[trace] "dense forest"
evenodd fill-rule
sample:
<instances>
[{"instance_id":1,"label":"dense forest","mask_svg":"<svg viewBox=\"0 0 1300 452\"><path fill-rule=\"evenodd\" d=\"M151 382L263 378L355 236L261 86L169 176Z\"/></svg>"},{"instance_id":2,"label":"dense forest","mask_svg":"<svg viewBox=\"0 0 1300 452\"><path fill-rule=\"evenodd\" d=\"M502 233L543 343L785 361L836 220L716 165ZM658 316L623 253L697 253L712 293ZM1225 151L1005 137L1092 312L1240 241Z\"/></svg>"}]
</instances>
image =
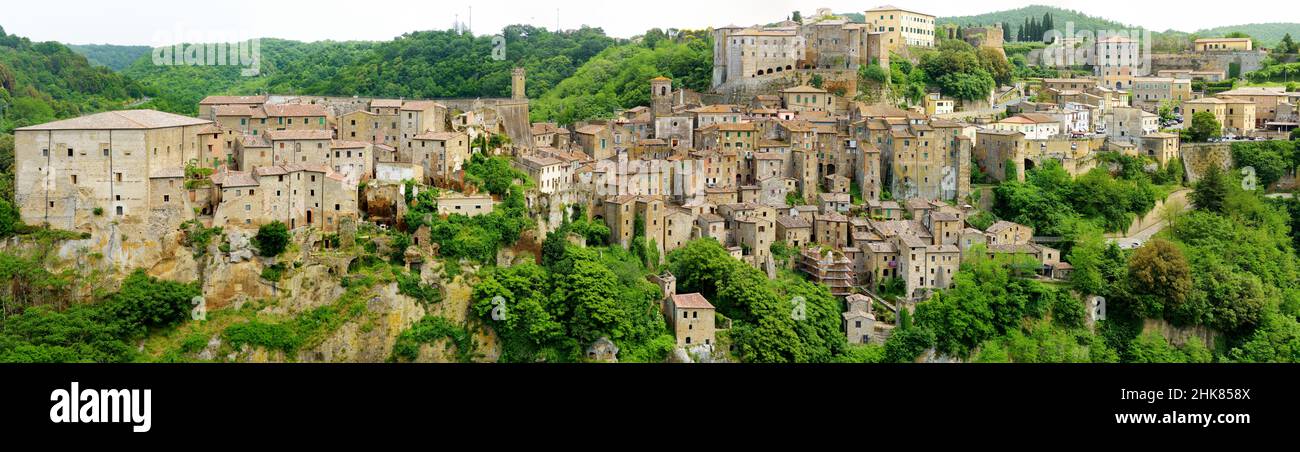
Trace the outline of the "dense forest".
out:
<instances>
[{"instance_id":1,"label":"dense forest","mask_svg":"<svg viewBox=\"0 0 1300 452\"><path fill-rule=\"evenodd\" d=\"M708 33L701 31L683 31L670 35L656 29L648 32L639 42L609 47L579 67L575 73L536 99L531 106L533 119L555 121L565 124L586 119L612 116L615 110L649 104L648 80L657 76L666 76L674 79L674 88L687 88L702 92L708 89L711 81L712 59L712 40Z\"/></svg>"},{"instance_id":2,"label":"dense forest","mask_svg":"<svg viewBox=\"0 0 1300 452\"><path fill-rule=\"evenodd\" d=\"M935 20L937 24L953 24L963 26L1000 24L1004 26L1004 36L1007 42L1039 40L1044 32L1053 28L1064 31L1067 23L1072 23L1074 31L1088 30L1123 31L1141 28L1067 9L1041 5L1031 5L1026 7L969 16L941 17ZM1288 33L1295 35L1300 34L1300 23L1261 23L1218 27L1190 32L1177 30L1151 31L1154 41L1153 48L1160 51L1173 50L1180 44L1185 44L1198 37L1222 37L1237 33L1245 33L1256 39L1264 46L1274 46Z\"/></svg>"},{"instance_id":3,"label":"dense forest","mask_svg":"<svg viewBox=\"0 0 1300 452\"><path fill-rule=\"evenodd\" d=\"M68 47L75 52L86 57L92 64L106 67L115 71L121 71L142 57L151 54L152 48L148 46L137 46L102 44L69 44Z\"/></svg>"},{"instance_id":4,"label":"dense forest","mask_svg":"<svg viewBox=\"0 0 1300 452\"><path fill-rule=\"evenodd\" d=\"M419 98L500 97L509 95L511 69L520 64L528 70L528 91L531 97L539 96L572 74L579 66L616 41L597 28L582 28L558 33L527 25L514 25L504 29L505 46L502 60L495 59L493 37L472 35L449 30L413 32L387 42L338 42L328 41L307 43L276 39L261 39L261 75L244 78L236 66L157 66L147 57L143 57L124 70L124 74L136 79L158 96L149 106L162 110L191 114L197 111L197 102L205 96L218 93L237 94L277 93L293 94Z\"/></svg>"}]
</instances>

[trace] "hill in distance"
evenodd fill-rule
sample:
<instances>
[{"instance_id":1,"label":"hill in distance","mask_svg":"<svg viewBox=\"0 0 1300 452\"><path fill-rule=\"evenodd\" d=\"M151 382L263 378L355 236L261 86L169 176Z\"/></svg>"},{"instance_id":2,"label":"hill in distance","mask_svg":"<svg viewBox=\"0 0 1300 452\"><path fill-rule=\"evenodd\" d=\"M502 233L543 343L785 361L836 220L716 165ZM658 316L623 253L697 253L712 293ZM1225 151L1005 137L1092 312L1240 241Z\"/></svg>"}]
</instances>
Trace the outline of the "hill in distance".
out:
<instances>
[{"instance_id":1,"label":"hill in distance","mask_svg":"<svg viewBox=\"0 0 1300 452\"><path fill-rule=\"evenodd\" d=\"M1286 34L1290 34L1293 39L1300 39L1300 23L1260 23L1252 24L1225 26L1197 31L1195 35L1201 37L1219 37L1229 33L1238 32L1244 33L1258 40L1266 46L1273 46L1280 42Z\"/></svg>"},{"instance_id":2,"label":"hill in distance","mask_svg":"<svg viewBox=\"0 0 1300 452\"><path fill-rule=\"evenodd\" d=\"M1045 14L1051 13L1054 24L1062 26L1068 22L1074 22L1075 30L1117 29L1126 29L1131 27L1121 23L1103 18L1091 16L1077 11L1042 5L1032 5L1015 9L968 16L942 17L936 19L937 24L978 25L990 25L1004 23L1010 23L1014 31L1028 19L1042 20Z\"/></svg>"},{"instance_id":3,"label":"hill in distance","mask_svg":"<svg viewBox=\"0 0 1300 452\"><path fill-rule=\"evenodd\" d=\"M120 71L131 65L134 61L151 52L151 46L138 46L103 44L66 44L70 49L79 54L85 56L93 65L106 67L115 71Z\"/></svg>"},{"instance_id":4,"label":"hill in distance","mask_svg":"<svg viewBox=\"0 0 1300 452\"><path fill-rule=\"evenodd\" d=\"M978 25L989 25L1003 23L1011 24L1013 37L1015 32L1026 19L1042 20L1044 14L1050 13L1054 22L1059 28L1068 22L1073 22L1075 30L1120 30L1132 28L1139 28L1108 19L1088 15L1074 10L1042 5L1031 5L1025 7L970 16L942 17L936 19L937 24ZM1266 46L1276 45L1289 32L1294 39L1300 39L1300 23L1262 23L1224 26L1201 30L1191 33L1179 30L1170 30L1156 33L1168 37L1219 37L1232 32L1241 32L1251 36Z\"/></svg>"}]
</instances>

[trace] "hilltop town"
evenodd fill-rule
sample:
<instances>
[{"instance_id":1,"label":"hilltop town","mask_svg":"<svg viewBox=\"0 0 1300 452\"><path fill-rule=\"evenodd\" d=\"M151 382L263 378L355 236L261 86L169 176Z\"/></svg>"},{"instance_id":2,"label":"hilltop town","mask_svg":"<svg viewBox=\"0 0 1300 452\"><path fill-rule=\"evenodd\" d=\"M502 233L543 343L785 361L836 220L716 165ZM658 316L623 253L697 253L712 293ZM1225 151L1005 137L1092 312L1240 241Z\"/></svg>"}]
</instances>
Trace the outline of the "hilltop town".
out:
<instances>
[{"instance_id":1,"label":"hilltop town","mask_svg":"<svg viewBox=\"0 0 1300 452\"><path fill-rule=\"evenodd\" d=\"M265 308L257 315L311 312L336 298L383 314L372 327L389 334L371 355L352 342L312 355L296 354L299 345L281 348L285 360L458 359L427 347L397 351L433 313L486 326L468 338L446 334L462 354L509 334L492 308L524 309L516 266L542 264L554 272L568 260L576 273L584 249L625 249L656 291L644 306L661 318L673 351L661 361L732 361L760 355L734 344L747 332L716 301L726 280L674 273L688 255L716 245L718 255L769 281L803 280L824 289L839 335L836 347L883 344L912 327L909 319L925 304L940 305L970 262L989 262L1016 279L1059 290L1085 329L1107 320L1106 299L1073 285L1081 233L1049 218L1034 226L1035 205L1009 206L1005 187L1037 187L1042 173L1138 189L1148 200L1091 199L1112 230L1104 239L1125 253L1148 245L1173 216L1192 210L1191 183L1231 169L1234 142L1287 141L1297 125L1300 93L1280 87L1213 88L1258 68L1264 53L1247 38L1197 38L1180 58L1157 56L1150 68L1134 69L1137 41L1120 36L1054 43L1096 59L1088 70L1063 70L1046 77L1005 77L974 96L933 89L898 96L899 74L935 63L927 53L964 52L1008 65L1003 24L939 25L935 13L887 6L863 10L860 22L820 9L815 15L763 25L713 27L711 90L693 91L665 74L642 81L649 104L567 124L530 121L527 70L513 69L508 98L418 99L286 94L208 95L194 117L152 110L111 110L14 129L14 202L25 225L75 233L55 252L65 268L95 269L110 287L138 268L163 281L198 282L209 311L238 310L264 299L318 297L301 307ZM272 359L276 346L225 331L220 340L199 340L205 361L238 352L240 360ZM638 348L610 322L576 344L588 361L630 360L618 350ZM465 299L460 308L375 307L380 292L357 292L357 280L376 276L410 299ZM931 336L923 361L967 358ZM265 237L278 227L288 232L284 251L266 253ZM1184 334L1162 339L1180 346L1199 340ZM796 323L801 301L781 301L783 315L793 307ZM390 261L394 269L375 270L374 259ZM515 354L506 344L488 355ZM314 281L340 281L326 291ZM992 215L1019 209L1022 216Z\"/></svg>"}]
</instances>

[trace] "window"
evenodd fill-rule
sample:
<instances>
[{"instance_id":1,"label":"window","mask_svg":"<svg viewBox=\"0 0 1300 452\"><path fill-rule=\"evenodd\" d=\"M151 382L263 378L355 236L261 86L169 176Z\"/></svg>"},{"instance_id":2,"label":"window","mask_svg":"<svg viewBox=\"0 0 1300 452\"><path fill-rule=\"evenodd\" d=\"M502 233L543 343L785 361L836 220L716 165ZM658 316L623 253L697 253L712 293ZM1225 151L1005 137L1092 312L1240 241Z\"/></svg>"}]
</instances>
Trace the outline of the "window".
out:
<instances>
[{"instance_id":1,"label":"window","mask_svg":"<svg viewBox=\"0 0 1300 452\"><path fill-rule=\"evenodd\" d=\"M163 195L163 202L165 203L170 201L170 196L168 195Z\"/></svg>"},{"instance_id":2,"label":"window","mask_svg":"<svg viewBox=\"0 0 1300 452\"><path fill-rule=\"evenodd\" d=\"M124 210L123 206L116 206L116 215L120 216L124 214Z\"/></svg>"},{"instance_id":3,"label":"window","mask_svg":"<svg viewBox=\"0 0 1300 452\"><path fill-rule=\"evenodd\" d=\"M67 156L69 157L73 157L73 152L74 152L73 148L68 148L67 151Z\"/></svg>"},{"instance_id":4,"label":"window","mask_svg":"<svg viewBox=\"0 0 1300 452\"><path fill-rule=\"evenodd\" d=\"M110 149L106 148L104 149L103 150L103 156L108 157L110 156Z\"/></svg>"}]
</instances>

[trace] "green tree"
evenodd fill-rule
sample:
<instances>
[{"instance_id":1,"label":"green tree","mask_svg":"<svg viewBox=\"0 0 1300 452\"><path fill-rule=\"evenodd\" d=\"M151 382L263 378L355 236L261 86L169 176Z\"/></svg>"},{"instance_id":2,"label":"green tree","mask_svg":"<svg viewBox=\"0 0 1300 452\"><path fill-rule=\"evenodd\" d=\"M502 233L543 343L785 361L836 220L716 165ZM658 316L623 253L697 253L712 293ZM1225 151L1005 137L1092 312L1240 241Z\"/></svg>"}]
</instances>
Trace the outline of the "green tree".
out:
<instances>
[{"instance_id":1,"label":"green tree","mask_svg":"<svg viewBox=\"0 0 1300 452\"><path fill-rule=\"evenodd\" d=\"M24 227L19 211L6 199L0 199L0 238L7 238L21 231Z\"/></svg>"},{"instance_id":2,"label":"green tree","mask_svg":"<svg viewBox=\"0 0 1300 452\"><path fill-rule=\"evenodd\" d=\"M1156 298L1147 302L1148 306L1147 311L1148 315L1158 315L1165 309L1176 311L1183 304L1187 302L1192 290L1192 277L1190 265L1181 250L1174 243L1161 239L1154 239L1136 250L1129 261L1129 275L1136 293Z\"/></svg>"},{"instance_id":3,"label":"green tree","mask_svg":"<svg viewBox=\"0 0 1300 452\"><path fill-rule=\"evenodd\" d=\"M1196 184L1192 196L1193 203L1196 208L1212 212L1222 212L1225 200L1227 196L1229 180L1218 166L1211 164Z\"/></svg>"},{"instance_id":4,"label":"green tree","mask_svg":"<svg viewBox=\"0 0 1300 452\"><path fill-rule=\"evenodd\" d=\"M1221 123L1217 120L1211 112L1205 111L1194 113L1189 126L1185 132L1186 137L1189 141L1200 142L1204 142L1212 138L1216 138L1221 135L1222 127Z\"/></svg>"},{"instance_id":5,"label":"green tree","mask_svg":"<svg viewBox=\"0 0 1300 452\"><path fill-rule=\"evenodd\" d=\"M1290 33L1286 33L1277 48L1277 53L1290 54L1294 54L1300 51L1300 47L1294 42Z\"/></svg>"},{"instance_id":6,"label":"green tree","mask_svg":"<svg viewBox=\"0 0 1300 452\"><path fill-rule=\"evenodd\" d=\"M291 238L290 232L285 224L279 221L275 221L260 226L257 233L253 238L253 242L262 256L269 257L277 256L285 250Z\"/></svg>"}]
</instances>

